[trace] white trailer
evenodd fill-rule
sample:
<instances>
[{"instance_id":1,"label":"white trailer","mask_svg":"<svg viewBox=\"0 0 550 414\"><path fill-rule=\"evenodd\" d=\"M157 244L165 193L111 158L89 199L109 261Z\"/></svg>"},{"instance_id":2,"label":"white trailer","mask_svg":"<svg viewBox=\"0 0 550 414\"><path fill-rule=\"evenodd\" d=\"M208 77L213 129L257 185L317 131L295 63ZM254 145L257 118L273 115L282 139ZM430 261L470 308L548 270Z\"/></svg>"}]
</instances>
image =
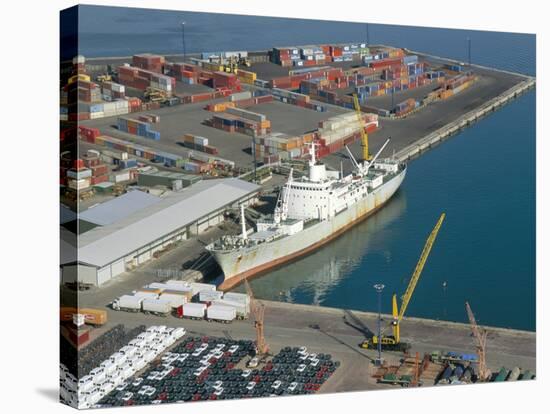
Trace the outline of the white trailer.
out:
<instances>
[{"instance_id":1,"label":"white trailer","mask_svg":"<svg viewBox=\"0 0 550 414\"><path fill-rule=\"evenodd\" d=\"M179 318L200 319L204 318L207 306L202 303L186 303L177 308L177 315Z\"/></svg>"},{"instance_id":2,"label":"white trailer","mask_svg":"<svg viewBox=\"0 0 550 414\"><path fill-rule=\"evenodd\" d=\"M233 307L222 305L217 304L213 304L207 308L207 319L210 321L215 321L219 322L228 323L232 322L236 317L236 309Z\"/></svg>"},{"instance_id":3,"label":"white trailer","mask_svg":"<svg viewBox=\"0 0 550 414\"><path fill-rule=\"evenodd\" d=\"M144 313L153 314L159 316L167 316L171 311L172 307L170 301L161 299L145 299L142 304L142 308Z\"/></svg>"},{"instance_id":4,"label":"white trailer","mask_svg":"<svg viewBox=\"0 0 550 414\"><path fill-rule=\"evenodd\" d=\"M249 295L245 293L231 292L226 292L224 295L223 299L231 300L234 301L242 303L249 307L250 305L250 297Z\"/></svg>"},{"instance_id":5,"label":"white trailer","mask_svg":"<svg viewBox=\"0 0 550 414\"><path fill-rule=\"evenodd\" d=\"M125 311L132 312L137 312L141 310L143 300L146 298L142 296L132 295L124 295L112 302L112 308L115 310Z\"/></svg>"},{"instance_id":6,"label":"white trailer","mask_svg":"<svg viewBox=\"0 0 550 414\"><path fill-rule=\"evenodd\" d=\"M224 295L222 291L210 290L201 290L199 293L199 301L202 302L211 302L222 299Z\"/></svg>"},{"instance_id":7,"label":"white trailer","mask_svg":"<svg viewBox=\"0 0 550 414\"><path fill-rule=\"evenodd\" d=\"M208 290L215 291L217 287L213 284L209 284L194 282L188 283L191 288L193 292L193 296L203 290Z\"/></svg>"},{"instance_id":8,"label":"white trailer","mask_svg":"<svg viewBox=\"0 0 550 414\"><path fill-rule=\"evenodd\" d=\"M231 307L235 309L237 319L247 319L249 315L249 310L250 312L249 306L245 305L244 303L231 300L225 298L223 299L212 302L213 305L219 305Z\"/></svg>"},{"instance_id":9,"label":"white trailer","mask_svg":"<svg viewBox=\"0 0 550 414\"><path fill-rule=\"evenodd\" d=\"M132 294L136 297L147 299L153 299L158 298L158 294L154 292L148 291L137 291Z\"/></svg>"},{"instance_id":10,"label":"white trailer","mask_svg":"<svg viewBox=\"0 0 550 414\"><path fill-rule=\"evenodd\" d=\"M181 306L187 302L187 298L185 295L176 293L162 293L159 299L169 301L172 308L177 308Z\"/></svg>"}]
</instances>

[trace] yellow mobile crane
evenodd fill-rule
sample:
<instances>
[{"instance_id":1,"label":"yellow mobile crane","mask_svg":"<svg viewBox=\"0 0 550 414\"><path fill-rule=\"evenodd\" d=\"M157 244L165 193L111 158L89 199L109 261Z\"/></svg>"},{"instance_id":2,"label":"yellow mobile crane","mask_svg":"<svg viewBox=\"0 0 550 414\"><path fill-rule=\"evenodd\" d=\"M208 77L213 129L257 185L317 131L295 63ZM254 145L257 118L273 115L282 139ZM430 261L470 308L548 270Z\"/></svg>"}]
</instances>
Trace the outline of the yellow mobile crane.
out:
<instances>
[{"instance_id":1,"label":"yellow mobile crane","mask_svg":"<svg viewBox=\"0 0 550 414\"><path fill-rule=\"evenodd\" d=\"M439 219L428 238L423 249L407 288L402 298L401 309L398 308L397 297L395 293L392 298L392 314L393 318L391 324L393 334L387 336L381 335L381 344L383 350L405 351L409 349L410 344L401 343L400 332L400 323L403 317L426 262L441 226L445 217L445 213L442 213ZM378 337L376 335L362 342L361 347L367 349L376 349L378 345Z\"/></svg>"},{"instance_id":2,"label":"yellow mobile crane","mask_svg":"<svg viewBox=\"0 0 550 414\"><path fill-rule=\"evenodd\" d=\"M363 161L369 161L372 159L372 155L369 153L368 142L368 135L365 129L365 125L362 113L357 95L353 93L353 98L354 106L357 116L360 127L361 137L362 155Z\"/></svg>"}]
</instances>

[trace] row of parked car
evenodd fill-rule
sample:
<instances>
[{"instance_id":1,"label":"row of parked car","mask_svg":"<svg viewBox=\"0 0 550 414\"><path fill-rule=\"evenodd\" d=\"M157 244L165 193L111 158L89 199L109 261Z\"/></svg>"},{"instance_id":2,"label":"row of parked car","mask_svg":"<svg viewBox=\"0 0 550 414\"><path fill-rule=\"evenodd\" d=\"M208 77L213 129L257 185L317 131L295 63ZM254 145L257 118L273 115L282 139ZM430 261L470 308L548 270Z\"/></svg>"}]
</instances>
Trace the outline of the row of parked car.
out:
<instances>
[{"instance_id":1,"label":"row of parked car","mask_svg":"<svg viewBox=\"0 0 550 414\"><path fill-rule=\"evenodd\" d=\"M61 397L67 403L80 409L94 407L100 400L125 383L138 372L142 370L169 347L186 334L185 329L181 327L175 328L163 326L152 326L138 335L126 345L108 357L86 375L75 381L76 377L67 376L65 371L66 367L62 366Z\"/></svg>"},{"instance_id":2,"label":"row of parked car","mask_svg":"<svg viewBox=\"0 0 550 414\"><path fill-rule=\"evenodd\" d=\"M126 381L99 402L99 406L115 406L153 404L207 400L244 398L315 393L339 366L339 362L332 361L331 355L310 353L304 348L285 348L271 359L260 360L255 356L256 352L254 342L247 340L231 340L223 338L203 337L186 337L183 341L154 361L146 372L139 377ZM248 368L240 368L246 358Z\"/></svg>"},{"instance_id":3,"label":"row of parked car","mask_svg":"<svg viewBox=\"0 0 550 414\"><path fill-rule=\"evenodd\" d=\"M146 329L145 324L132 329L127 329L121 324L117 324L85 347L78 350L61 335L61 350L60 357L61 361L71 374L78 378L80 378L86 375L108 357L129 342Z\"/></svg>"}]
</instances>

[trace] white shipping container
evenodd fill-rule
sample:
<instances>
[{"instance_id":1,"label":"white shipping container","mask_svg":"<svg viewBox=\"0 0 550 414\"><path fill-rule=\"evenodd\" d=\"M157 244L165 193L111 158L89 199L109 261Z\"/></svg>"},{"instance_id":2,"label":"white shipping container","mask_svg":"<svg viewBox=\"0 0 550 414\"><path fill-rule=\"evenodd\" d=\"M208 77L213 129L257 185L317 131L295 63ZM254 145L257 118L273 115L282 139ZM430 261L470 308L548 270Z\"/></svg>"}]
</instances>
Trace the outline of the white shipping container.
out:
<instances>
[{"instance_id":1,"label":"white shipping container","mask_svg":"<svg viewBox=\"0 0 550 414\"><path fill-rule=\"evenodd\" d=\"M180 294L169 293L165 294L161 294L159 299L167 301L170 303L171 308L176 308L180 306L181 306L187 302L187 300L186 296Z\"/></svg>"},{"instance_id":2,"label":"white shipping container","mask_svg":"<svg viewBox=\"0 0 550 414\"><path fill-rule=\"evenodd\" d=\"M252 93L249 91L244 91L246 92L241 92L232 94L230 97L230 99L232 102L245 99L249 99L252 97Z\"/></svg>"},{"instance_id":3,"label":"white shipping container","mask_svg":"<svg viewBox=\"0 0 550 414\"><path fill-rule=\"evenodd\" d=\"M184 318L185 317L200 318L204 318L206 310L206 305L201 303L185 303L182 308Z\"/></svg>"},{"instance_id":4,"label":"white shipping container","mask_svg":"<svg viewBox=\"0 0 550 414\"><path fill-rule=\"evenodd\" d=\"M199 136L194 136L194 143L200 145L204 146L208 145L208 141L209 142L207 138Z\"/></svg>"},{"instance_id":5,"label":"white shipping container","mask_svg":"<svg viewBox=\"0 0 550 414\"><path fill-rule=\"evenodd\" d=\"M169 300L157 299L145 299L142 304L142 308L144 312L151 312L165 314L169 313L171 310L171 303Z\"/></svg>"},{"instance_id":6,"label":"white shipping container","mask_svg":"<svg viewBox=\"0 0 550 414\"><path fill-rule=\"evenodd\" d=\"M214 301L213 302L211 306L215 305L226 306L234 308L236 312L236 316L240 317L241 318L247 318L249 314L249 306L241 302L234 301L232 300L227 300L226 298Z\"/></svg>"},{"instance_id":7,"label":"white shipping container","mask_svg":"<svg viewBox=\"0 0 550 414\"><path fill-rule=\"evenodd\" d=\"M114 174L113 176L115 184L116 183L127 181L131 180L130 179L130 174L129 170L118 174Z\"/></svg>"},{"instance_id":8,"label":"white shipping container","mask_svg":"<svg viewBox=\"0 0 550 414\"><path fill-rule=\"evenodd\" d=\"M188 283L191 288L194 296L198 293L203 290L210 290L214 291L216 290L216 286L212 284L208 284L195 282Z\"/></svg>"},{"instance_id":9,"label":"white shipping container","mask_svg":"<svg viewBox=\"0 0 550 414\"><path fill-rule=\"evenodd\" d=\"M231 292L226 292L223 297L225 299L234 301L242 303L248 305L250 304L250 297L249 295L245 293Z\"/></svg>"},{"instance_id":10,"label":"white shipping container","mask_svg":"<svg viewBox=\"0 0 550 414\"><path fill-rule=\"evenodd\" d=\"M115 309L126 309L139 310L145 297L140 296L136 295L124 295L120 297L112 304Z\"/></svg>"},{"instance_id":11,"label":"white shipping container","mask_svg":"<svg viewBox=\"0 0 550 414\"><path fill-rule=\"evenodd\" d=\"M79 180L73 179L68 179L67 181L69 189L70 188L78 190L83 190L89 187L90 185L90 180L91 179L88 178Z\"/></svg>"},{"instance_id":12,"label":"white shipping container","mask_svg":"<svg viewBox=\"0 0 550 414\"><path fill-rule=\"evenodd\" d=\"M105 116L104 112L93 112L95 113L90 113L90 119L97 119L104 118Z\"/></svg>"},{"instance_id":13,"label":"white shipping container","mask_svg":"<svg viewBox=\"0 0 550 414\"><path fill-rule=\"evenodd\" d=\"M222 291L203 290L199 292L199 301L202 302L211 302L213 301L222 299L223 295Z\"/></svg>"},{"instance_id":14,"label":"white shipping container","mask_svg":"<svg viewBox=\"0 0 550 414\"><path fill-rule=\"evenodd\" d=\"M115 83L111 83L111 90L116 92L123 93L125 92L125 86L120 84Z\"/></svg>"},{"instance_id":15,"label":"white shipping container","mask_svg":"<svg viewBox=\"0 0 550 414\"><path fill-rule=\"evenodd\" d=\"M233 321L236 317L236 309L233 307L215 304L213 304L207 308L207 318L213 320L227 322Z\"/></svg>"},{"instance_id":16,"label":"white shipping container","mask_svg":"<svg viewBox=\"0 0 550 414\"><path fill-rule=\"evenodd\" d=\"M75 170L67 170L67 177L79 180L91 177L92 173L91 169L89 169L85 168L77 171Z\"/></svg>"},{"instance_id":17,"label":"white shipping container","mask_svg":"<svg viewBox=\"0 0 550 414\"><path fill-rule=\"evenodd\" d=\"M148 288L155 289L159 289L164 290L169 289L168 284L155 282L145 286Z\"/></svg>"}]
</instances>

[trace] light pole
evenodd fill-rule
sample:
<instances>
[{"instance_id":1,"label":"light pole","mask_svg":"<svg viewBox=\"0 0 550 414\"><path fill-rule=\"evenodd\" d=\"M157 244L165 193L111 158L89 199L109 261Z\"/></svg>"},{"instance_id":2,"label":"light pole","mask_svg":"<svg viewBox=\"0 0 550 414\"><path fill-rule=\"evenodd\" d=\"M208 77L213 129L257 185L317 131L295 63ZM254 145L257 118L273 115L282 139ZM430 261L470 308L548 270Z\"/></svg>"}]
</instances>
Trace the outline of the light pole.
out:
<instances>
[{"instance_id":1,"label":"light pole","mask_svg":"<svg viewBox=\"0 0 550 414\"><path fill-rule=\"evenodd\" d=\"M369 24L367 22L366 24L366 28L367 46L371 45L370 44L369 28Z\"/></svg>"},{"instance_id":2,"label":"light pole","mask_svg":"<svg viewBox=\"0 0 550 414\"><path fill-rule=\"evenodd\" d=\"M253 167L254 181L256 184L257 180L257 167L256 144L255 137L252 137L252 147L253 163Z\"/></svg>"},{"instance_id":3,"label":"light pole","mask_svg":"<svg viewBox=\"0 0 550 414\"><path fill-rule=\"evenodd\" d=\"M382 350L381 335L381 295L383 290L385 286L382 284L375 284L374 287L378 295L378 327L377 325L378 330L377 343L378 353L378 357L375 363L378 367L382 365L382 359L381 354Z\"/></svg>"},{"instance_id":4,"label":"light pole","mask_svg":"<svg viewBox=\"0 0 550 414\"><path fill-rule=\"evenodd\" d=\"M471 66L471 38L468 37L467 39L468 45L468 66Z\"/></svg>"},{"instance_id":5,"label":"light pole","mask_svg":"<svg viewBox=\"0 0 550 414\"><path fill-rule=\"evenodd\" d=\"M183 21L182 24L182 34L183 52L183 61L185 62L186 51L185 36L185 21Z\"/></svg>"}]
</instances>

